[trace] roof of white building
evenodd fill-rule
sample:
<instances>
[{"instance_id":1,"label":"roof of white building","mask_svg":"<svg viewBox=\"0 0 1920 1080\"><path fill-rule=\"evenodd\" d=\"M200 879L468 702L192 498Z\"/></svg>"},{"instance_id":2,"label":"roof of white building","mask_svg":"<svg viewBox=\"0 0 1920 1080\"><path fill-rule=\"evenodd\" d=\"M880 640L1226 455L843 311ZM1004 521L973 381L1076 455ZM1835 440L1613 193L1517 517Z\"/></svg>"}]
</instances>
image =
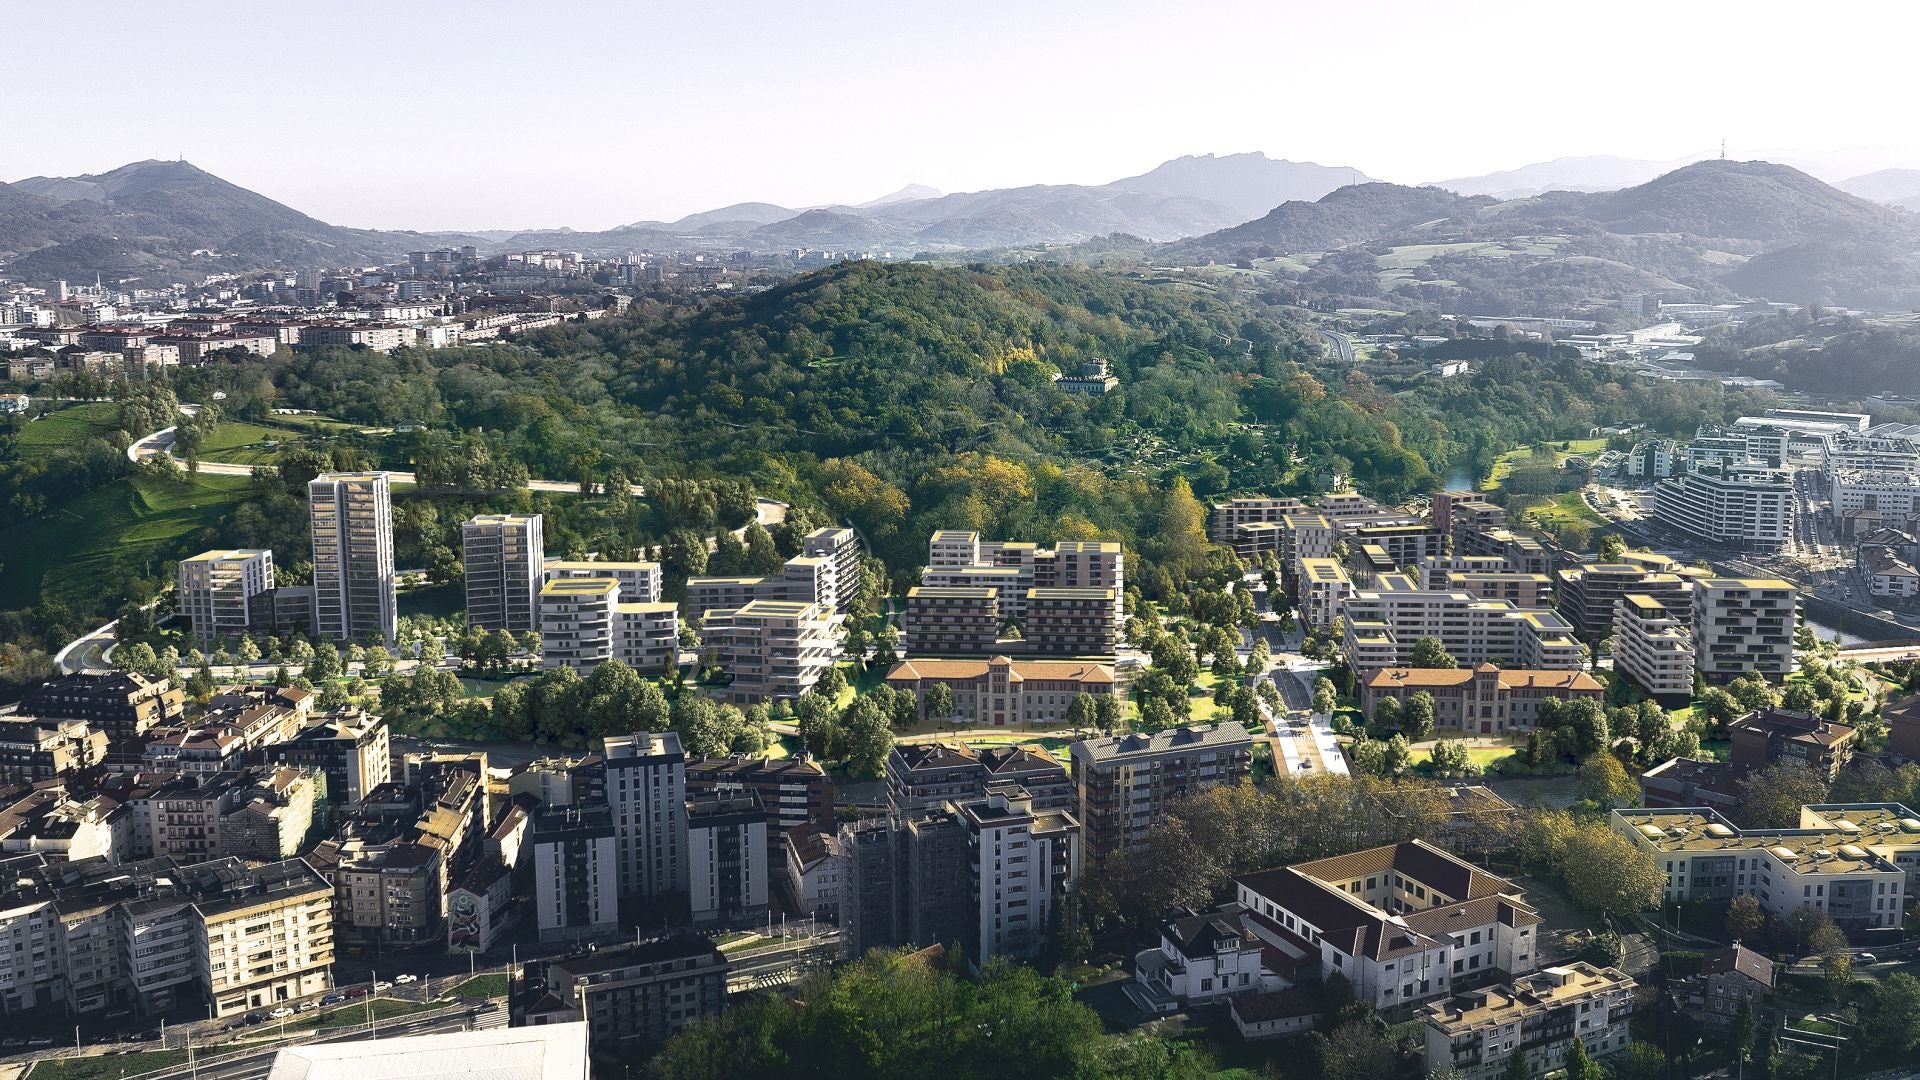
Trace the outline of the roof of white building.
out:
<instances>
[{"instance_id":1,"label":"roof of white building","mask_svg":"<svg viewBox=\"0 0 1920 1080\"><path fill-rule=\"evenodd\" d=\"M580 1022L288 1047L277 1052L268 1080L437 1080L458 1077L464 1080L585 1080L588 1076L587 1024Z\"/></svg>"}]
</instances>

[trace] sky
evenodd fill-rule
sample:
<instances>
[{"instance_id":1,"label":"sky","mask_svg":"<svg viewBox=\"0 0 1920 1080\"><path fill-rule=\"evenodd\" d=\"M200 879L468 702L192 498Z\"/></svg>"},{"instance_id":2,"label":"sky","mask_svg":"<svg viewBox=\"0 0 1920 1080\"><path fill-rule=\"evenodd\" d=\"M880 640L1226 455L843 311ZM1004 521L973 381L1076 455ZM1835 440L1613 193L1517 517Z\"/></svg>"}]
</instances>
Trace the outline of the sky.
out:
<instances>
[{"instance_id":1,"label":"sky","mask_svg":"<svg viewBox=\"0 0 1920 1080\"><path fill-rule=\"evenodd\" d=\"M1832 2L1397 0L1088 0L581 2L574 0L344 0L306 5L67 0L8 8L5 98L9 137L0 144L0 180L101 172L136 159L180 158L336 225L426 229L604 228L753 200L800 206L866 201L913 182L951 192L1039 183L1105 183L1185 154L1248 152L1355 167L1379 179L1418 184L1572 155L1607 154L1666 161L1716 152L1724 137L1730 157L1818 157L1834 176L1920 162L1920 137L1911 133L1912 42L1920 39L1920 4ZM69 48L31 45L85 38L84 60Z\"/></svg>"}]
</instances>

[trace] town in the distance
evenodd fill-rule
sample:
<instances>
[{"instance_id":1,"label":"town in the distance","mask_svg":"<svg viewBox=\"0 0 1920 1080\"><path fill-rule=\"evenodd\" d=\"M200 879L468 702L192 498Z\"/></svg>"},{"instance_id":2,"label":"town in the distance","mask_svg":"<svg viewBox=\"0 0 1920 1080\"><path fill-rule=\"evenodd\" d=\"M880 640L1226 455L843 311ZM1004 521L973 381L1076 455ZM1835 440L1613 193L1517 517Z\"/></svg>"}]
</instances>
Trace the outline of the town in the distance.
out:
<instances>
[{"instance_id":1,"label":"town in the distance","mask_svg":"<svg viewBox=\"0 0 1920 1080\"><path fill-rule=\"evenodd\" d=\"M889 1079L1442 1080L1920 1077L1920 211L1920 170L1861 175L1804 161L1572 159L1411 187L1332 167L1245 155L1186 157L1105 185L1047 185L793 209L757 202L600 231L387 232L331 226L177 160L0 184L0 1080Z\"/></svg>"}]
</instances>

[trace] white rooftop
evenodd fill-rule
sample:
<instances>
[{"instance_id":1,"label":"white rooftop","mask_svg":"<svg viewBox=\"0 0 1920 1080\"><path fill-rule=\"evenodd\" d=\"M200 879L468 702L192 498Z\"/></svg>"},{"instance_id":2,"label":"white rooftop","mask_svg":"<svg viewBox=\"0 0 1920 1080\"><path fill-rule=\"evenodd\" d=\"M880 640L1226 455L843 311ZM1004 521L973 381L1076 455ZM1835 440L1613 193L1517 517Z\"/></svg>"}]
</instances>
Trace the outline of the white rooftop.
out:
<instances>
[{"instance_id":1,"label":"white rooftop","mask_svg":"<svg viewBox=\"0 0 1920 1080\"><path fill-rule=\"evenodd\" d=\"M283 1048L276 1054L269 1080L453 1080L588 1080L588 1027L583 1021L548 1025L297 1046Z\"/></svg>"}]
</instances>

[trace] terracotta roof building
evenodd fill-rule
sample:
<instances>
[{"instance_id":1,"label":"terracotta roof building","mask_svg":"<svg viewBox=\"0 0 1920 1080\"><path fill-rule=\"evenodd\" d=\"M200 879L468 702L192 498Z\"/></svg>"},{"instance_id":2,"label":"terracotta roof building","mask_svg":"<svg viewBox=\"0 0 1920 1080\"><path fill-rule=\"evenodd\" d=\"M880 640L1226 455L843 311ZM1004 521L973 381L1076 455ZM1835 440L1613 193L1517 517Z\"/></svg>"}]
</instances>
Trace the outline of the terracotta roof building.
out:
<instances>
[{"instance_id":1,"label":"terracotta roof building","mask_svg":"<svg viewBox=\"0 0 1920 1080\"><path fill-rule=\"evenodd\" d=\"M1391 697L1401 701L1423 689L1435 698L1435 726L1482 734L1528 731L1534 727L1540 703L1545 700L1602 700L1605 687L1587 672L1570 670L1501 669L1485 662L1475 668L1385 668L1369 673L1363 682L1362 708L1369 716L1380 700Z\"/></svg>"},{"instance_id":2,"label":"terracotta roof building","mask_svg":"<svg viewBox=\"0 0 1920 1080\"><path fill-rule=\"evenodd\" d=\"M1013 660L1004 655L980 659L910 659L895 665L887 676L887 684L897 691L911 692L923 703L925 691L942 682L951 688L955 702L955 720L981 726L1058 725L1066 723L1067 708L1079 692L1112 698L1117 692L1112 665L1078 660Z\"/></svg>"}]
</instances>

